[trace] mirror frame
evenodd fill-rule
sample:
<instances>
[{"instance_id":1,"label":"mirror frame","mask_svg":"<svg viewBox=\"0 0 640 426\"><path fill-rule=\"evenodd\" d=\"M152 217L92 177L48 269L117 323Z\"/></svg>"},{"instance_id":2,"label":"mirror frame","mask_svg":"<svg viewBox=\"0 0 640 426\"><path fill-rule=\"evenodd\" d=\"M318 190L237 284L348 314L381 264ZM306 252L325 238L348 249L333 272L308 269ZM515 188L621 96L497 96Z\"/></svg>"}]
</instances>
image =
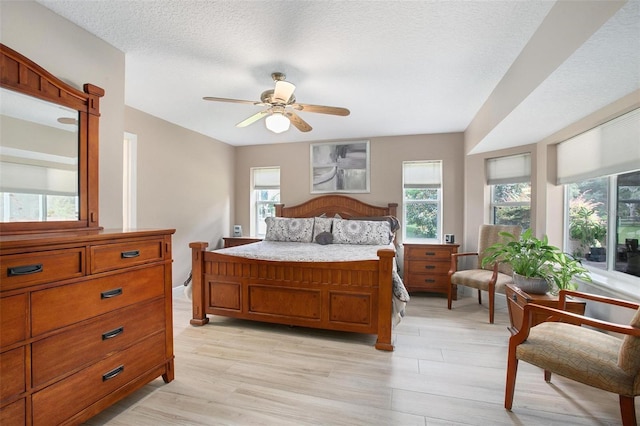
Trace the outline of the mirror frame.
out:
<instances>
[{"instance_id":1,"label":"mirror frame","mask_svg":"<svg viewBox=\"0 0 640 426\"><path fill-rule=\"evenodd\" d=\"M78 220L70 221L30 222L0 222L0 235L58 231L91 230L101 229L99 225L99 176L98 172L99 162L99 100L104 94L104 89L90 84L84 84L83 92L60 80L32 61L3 44L0 44L0 87L67 107L78 111L78 175L79 215Z\"/></svg>"}]
</instances>

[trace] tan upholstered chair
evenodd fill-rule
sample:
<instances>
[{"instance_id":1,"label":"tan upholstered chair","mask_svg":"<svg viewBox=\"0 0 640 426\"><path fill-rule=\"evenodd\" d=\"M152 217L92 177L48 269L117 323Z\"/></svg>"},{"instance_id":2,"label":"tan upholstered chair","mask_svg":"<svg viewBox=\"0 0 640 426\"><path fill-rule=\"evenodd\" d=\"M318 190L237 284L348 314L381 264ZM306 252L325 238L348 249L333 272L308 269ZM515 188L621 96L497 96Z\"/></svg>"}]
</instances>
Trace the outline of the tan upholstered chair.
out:
<instances>
[{"instance_id":1,"label":"tan upholstered chair","mask_svg":"<svg viewBox=\"0 0 640 426\"><path fill-rule=\"evenodd\" d=\"M621 325L594 319L560 310L532 304L525 305L523 324L519 332L510 338L509 345L505 397L505 408L511 411L515 386L518 361L521 360L544 369L544 379L549 383L552 372L593 387L618 394L623 426L637 426L635 412L634 397L640 394L640 304L606 297L566 290L561 290L559 306L564 306L564 301L567 295L637 310L630 325ZM532 328L532 316L536 311L553 317ZM620 333L622 338L601 331ZM556 322L556 320L572 321L572 323ZM590 327L579 327L585 325Z\"/></svg>"},{"instance_id":2,"label":"tan upholstered chair","mask_svg":"<svg viewBox=\"0 0 640 426\"><path fill-rule=\"evenodd\" d=\"M448 309L452 308L453 293L457 286L467 286L478 290L478 303L482 303L481 291L487 291L489 299L489 322L494 324L494 305L496 292L503 293L506 284L512 282L512 271L510 266L504 263L488 265L483 270L482 263L485 250L493 244L504 241L503 237L498 234L502 232L508 232L519 238L521 227L513 225L481 225L479 232L478 252L465 252L453 254L451 258L451 266L449 272L448 305ZM457 270L459 257L476 256L476 263L473 269Z\"/></svg>"}]
</instances>

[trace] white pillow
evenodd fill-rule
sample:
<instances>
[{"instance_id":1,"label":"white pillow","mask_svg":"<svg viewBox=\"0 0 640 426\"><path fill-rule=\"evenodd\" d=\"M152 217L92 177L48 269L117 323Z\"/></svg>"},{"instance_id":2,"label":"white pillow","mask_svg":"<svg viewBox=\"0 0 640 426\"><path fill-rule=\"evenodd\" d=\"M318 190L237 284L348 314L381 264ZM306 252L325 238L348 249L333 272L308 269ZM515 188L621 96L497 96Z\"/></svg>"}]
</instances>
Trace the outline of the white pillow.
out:
<instances>
[{"instance_id":1,"label":"white pillow","mask_svg":"<svg viewBox=\"0 0 640 426\"><path fill-rule=\"evenodd\" d=\"M349 244L372 245L384 245L390 243L393 236L390 227L389 222L385 221L346 220L344 219L333 219L333 244Z\"/></svg>"},{"instance_id":2,"label":"white pillow","mask_svg":"<svg viewBox=\"0 0 640 426\"><path fill-rule=\"evenodd\" d=\"M309 243L313 241L313 232L314 218L291 218L267 217L265 220L267 227L265 238L266 241L302 242L307 242Z\"/></svg>"}]
</instances>

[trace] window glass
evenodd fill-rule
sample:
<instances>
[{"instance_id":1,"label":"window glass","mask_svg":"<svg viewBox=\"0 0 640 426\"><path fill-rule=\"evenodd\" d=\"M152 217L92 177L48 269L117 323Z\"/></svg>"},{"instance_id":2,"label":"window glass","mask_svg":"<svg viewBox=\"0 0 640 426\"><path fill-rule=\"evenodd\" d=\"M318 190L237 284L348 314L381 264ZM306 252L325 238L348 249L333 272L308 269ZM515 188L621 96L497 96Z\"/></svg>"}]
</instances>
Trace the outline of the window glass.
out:
<instances>
[{"instance_id":1,"label":"window glass","mask_svg":"<svg viewBox=\"0 0 640 426\"><path fill-rule=\"evenodd\" d=\"M531 206L531 186L529 182L524 183L510 183L491 185L491 216L493 224L504 225L517 225L521 226L523 230L530 228L531 216L530 212Z\"/></svg>"},{"instance_id":2,"label":"window glass","mask_svg":"<svg viewBox=\"0 0 640 426\"><path fill-rule=\"evenodd\" d=\"M617 242L615 266L616 271L624 272L636 276L640 276L640 250L638 244L640 237L640 171L636 171L618 176L616 186L617 206L616 211L617 215L616 228Z\"/></svg>"},{"instance_id":3,"label":"window glass","mask_svg":"<svg viewBox=\"0 0 640 426\"><path fill-rule=\"evenodd\" d=\"M32 193L0 192L0 222L65 221L74 220L78 217L79 211L79 200L77 196L60 195L51 195Z\"/></svg>"},{"instance_id":4,"label":"window glass","mask_svg":"<svg viewBox=\"0 0 640 426\"><path fill-rule=\"evenodd\" d=\"M442 204L441 175L442 161L413 161L403 163L403 220L404 240L418 240L440 242L441 238L441 208Z\"/></svg>"},{"instance_id":5,"label":"window glass","mask_svg":"<svg viewBox=\"0 0 640 426\"><path fill-rule=\"evenodd\" d=\"M251 228L251 234L262 238L266 233L266 225L265 218L275 216L275 204L280 202L280 167L263 167L252 169L252 199L254 207L253 218L254 220Z\"/></svg>"}]
</instances>

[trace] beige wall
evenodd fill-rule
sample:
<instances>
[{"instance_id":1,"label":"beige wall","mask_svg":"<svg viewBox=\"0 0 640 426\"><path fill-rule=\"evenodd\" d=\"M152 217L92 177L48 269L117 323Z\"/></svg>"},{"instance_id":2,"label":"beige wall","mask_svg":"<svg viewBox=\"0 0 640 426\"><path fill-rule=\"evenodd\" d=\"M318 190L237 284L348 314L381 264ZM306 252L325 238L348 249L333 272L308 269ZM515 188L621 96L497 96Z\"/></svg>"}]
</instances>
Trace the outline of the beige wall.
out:
<instances>
[{"instance_id":1,"label":"beige wall","mask_svg":"<svg viewBox=\"0 0 640 426\"><path fill-rule=\"evenodd\" d=\"M101 101L100 140L100 225L108 229L122 228L123 135L125 130L138 135L137 206L137 227L142 228L175 228L174 247L173 286L181 285L190 271L190 255L187 243L193 241L208 241L214 247L223 235L227 235L233 206L234 148L227 145L156 118L131 108L125 108L124 97L125 54L38 4L30 1L18 2L2 1L0 5L0 33L2 43L26 56L60 78L81 90L84 83L90 83L106 89Z\"/></svg>"},{"instance_id":2,"label":"beige wall","mask_svg":"<svg viewBox=\"0 0 640 426\"><path fill-rule=\"evenodd\" d=\"M346 194L370 204L383 205L392 202L398 203L400 209L397 216L402 217L402 162L412 160L443 160L443 185L444 215L443 232L462 235L463 213L461 207L463 203L464 162L463 147L464 142L462 133L370 138L371 192L364 194ZM310 193L310 143L300 143L264 145L238 147L235 176L236 212L235 219L237 224L241 224L247 235L250 228L250 167L281 166L281 201L287 205L295 205L318 195Z\"/></svg>"},{"instance_id":3,"label":"beige wall","mask_svg":"<svg viewBox=\"0 0 640 426\"><path fill-rule=\"evenodd\" d=\"M33 1L10 2L2 1L0 5L0 31L2 43L24 55L66 82L81 90L85 83L90 83L105 89L105 95L101 100L100 143L100 214L99 223L106 228L120 228L122 221L122 181L113 176L122 176L122 146L124 111L124 75L125 57L124 53Z\"/></svg>"},{"instance_id":4,"label":"beige wall","mask_svg":"<svg viewBox=\"0 0 640 426\"><path fill-rule=\"evenodd\" d=\"M234 147L167 122L128 106L125 111L125 131L137 135L137 228L176 228L173 240L174 275L174 286L184 282L191 268L191 255L188 244L194 241L207 241L214 249L222 237L227 236L230 225L230 213L233 202Z\"/></svg>"}]
</instances>

